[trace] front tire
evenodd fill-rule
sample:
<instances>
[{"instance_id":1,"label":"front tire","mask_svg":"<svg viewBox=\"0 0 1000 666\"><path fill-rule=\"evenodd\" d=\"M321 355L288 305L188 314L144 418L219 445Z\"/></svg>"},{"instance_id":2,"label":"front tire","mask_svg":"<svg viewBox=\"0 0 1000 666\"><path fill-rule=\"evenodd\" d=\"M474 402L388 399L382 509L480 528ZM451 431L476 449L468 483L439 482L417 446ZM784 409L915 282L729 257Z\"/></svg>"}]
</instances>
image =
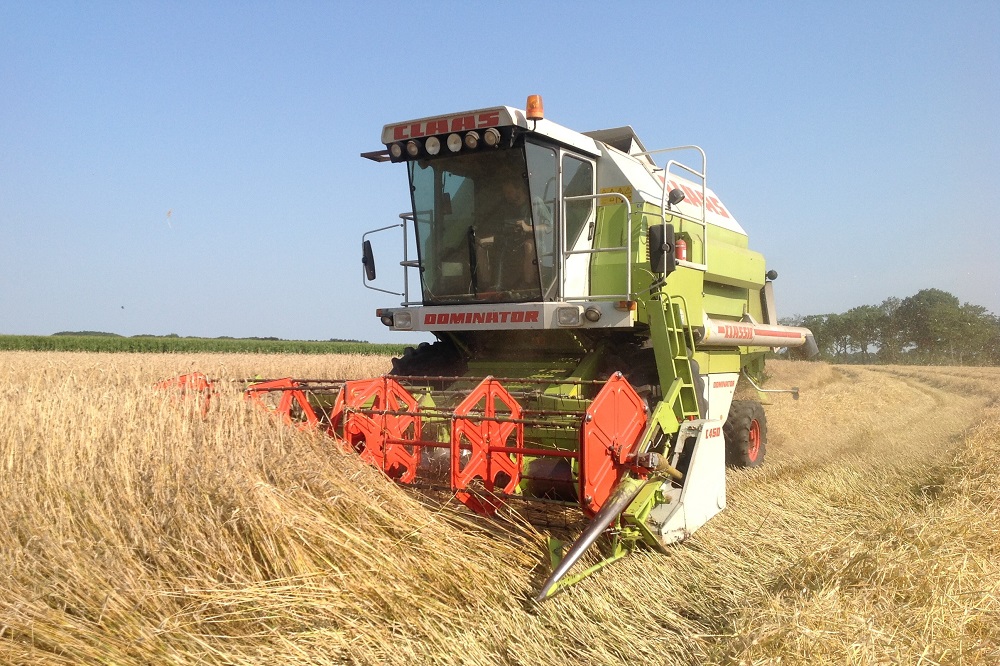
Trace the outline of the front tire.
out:
<instances>
[{"instance_id":1,"label":"front tire","mask_svg":"<svg viewBox=\"0 0 1000 666\"><path fill-rule=\"evenodd\" d=\"M726 462L728 466L739 468L750 468L759 466L763 462L766 451L767 427L766 416L760 402L752 400L734 400L723 428L726 444Z\"/></svg>"}]
</instances>

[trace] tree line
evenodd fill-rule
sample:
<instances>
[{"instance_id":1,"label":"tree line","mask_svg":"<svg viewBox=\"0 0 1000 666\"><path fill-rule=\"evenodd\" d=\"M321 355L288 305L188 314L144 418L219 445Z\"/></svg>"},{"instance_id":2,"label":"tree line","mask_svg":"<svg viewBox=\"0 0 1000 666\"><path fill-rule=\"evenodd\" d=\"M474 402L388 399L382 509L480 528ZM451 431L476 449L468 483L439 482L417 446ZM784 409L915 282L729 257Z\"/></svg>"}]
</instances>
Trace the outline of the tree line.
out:
<instances>
[{"instance_id":1,"label":"tree line","mask_svg":"<svg viewBox=\"0 0 1000 666\"><path fill-rule=\"evenodd\" d=\"M807 327L812 330L823 359L841 363L869 363L975 365L1000 365L1000 318L981 306L968 303L962 304L953 294L937 289L925 289L912 296L902 299L890 297L878 305L862 305L840 314L798 316L782 319L783 324Z\"/></svg>"}]
</instances>

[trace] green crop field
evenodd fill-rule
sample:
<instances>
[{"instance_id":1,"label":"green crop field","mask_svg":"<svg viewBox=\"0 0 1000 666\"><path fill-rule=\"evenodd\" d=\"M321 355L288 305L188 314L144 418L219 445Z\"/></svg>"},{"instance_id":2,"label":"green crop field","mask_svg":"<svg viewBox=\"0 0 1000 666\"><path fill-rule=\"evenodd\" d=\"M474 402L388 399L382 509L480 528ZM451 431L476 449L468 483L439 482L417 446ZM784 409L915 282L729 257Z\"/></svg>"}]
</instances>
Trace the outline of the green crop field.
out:
<instances>
[{"instance_id":1,"label":"green crop field","mask_svg":"<svg viewBox=\"0 0 1000 666\"><path fill-rule=\"evenodd\" d=\"M156 353L243 353L266 354L288 353L293 354L362 354L395 355L401 354L405 344L379 344L350 340L306 341L248 338L203 338L168 336L143 336L127 337L105 334L83 335L58 334L50 336L0 335L0 351L62 351Z\"/></svg>"}]
</instances>

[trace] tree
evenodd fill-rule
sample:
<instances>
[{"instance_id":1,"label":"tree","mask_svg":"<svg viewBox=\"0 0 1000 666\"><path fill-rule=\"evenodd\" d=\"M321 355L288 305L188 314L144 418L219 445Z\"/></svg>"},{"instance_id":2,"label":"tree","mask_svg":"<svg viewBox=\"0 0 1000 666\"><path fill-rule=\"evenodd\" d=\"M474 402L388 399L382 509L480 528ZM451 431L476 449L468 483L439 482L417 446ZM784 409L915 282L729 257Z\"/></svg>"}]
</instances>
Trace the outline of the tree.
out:
<instances>
[{"instance_id":1,"label":"tree","mask_svg":"<svg viewBox=\"0 0 1000 666\"><path fill-rule=\"evenodd\" d=\"M860 354L861 359L864 364L870 362L870 356L871 348L877 345L882 324L883 314L878 307L870 305L864 305L853 308L842 315L842 324L851 349Z\"/></svg>"},{"instance_id":2,"label":"tree","mask_svg":"<svg viewBox=\"0 0 1000 666\"><path fill-rule=\"evenodd\" d=\"M902 340L901 326L897 313L902 301L895 297L888 297L878 307L881 315L877 342L878 350L878 360L883 363L895 363L899 361L903 353L904 344Z\"/></svg>"},{"instance_id":3,"label":"tree","mask_svg":"<svg viewBox=\"0 0 1000 666\"><path fill-rule=\"evenodd\" d=\"M904 344L904 350L918 361L926 363L940 362L945 350L954 349L960 328L961 310L959 299L951 294L937 289L925 289L910 297L903 299L896 313Z\"/></svg>"},{"instance_id":4,"label":"tree","mask_svg":"<svg viewBox=\"0 0 1000 666\"><path fill-rule=\"evenodd\" d=\"M957 346L952 351L953 356L957 353L958 357L956 362L960 365L969 364L985 365L997 362L992 356L990 348L991 339L995 336L1000 328L1000 322L982 306L965 303L960 307L960 316L957 323L954 342Z\"/></svg>"}]
</instances>

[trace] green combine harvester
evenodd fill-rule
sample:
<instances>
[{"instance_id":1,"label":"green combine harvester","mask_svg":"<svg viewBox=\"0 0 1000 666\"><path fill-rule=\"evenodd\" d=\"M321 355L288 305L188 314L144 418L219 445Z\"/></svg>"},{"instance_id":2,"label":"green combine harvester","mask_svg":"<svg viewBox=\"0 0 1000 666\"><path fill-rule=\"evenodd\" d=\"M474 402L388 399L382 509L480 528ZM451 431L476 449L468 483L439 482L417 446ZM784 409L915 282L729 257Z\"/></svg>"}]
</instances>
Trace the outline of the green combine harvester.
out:
<instances>
[{"instance_id":1,"label":"green combine harvester","mask_svg":"<svg viewBox=\"0 0 1000 666\"><path fill-rule=\"evenodd\" d=\"M778 325L771 288L777 274L766 269L763 255L749 249L746 233L706 183L706 154L695 146L647 151L630 127L578 133L545 119L539 96L530 96L525 110L505 106L389 124L382 132L384 149L362 155L376 161L406 164L413 206L399 223L363 234L365 286L402 297L400 305L375 312L391 331L429 332L436 340L407 350L386 377L326 384L293 379L252 385L250 395L281 391L281 410L315 423L399 483L446 490L479 514L541 506L544 512L574 510L590 519L567 551L552 545L553 571L537 596L540 601L643 544L656 550L684 539L726 507L725 468L759 466L766 450L766 418L758 394L767 349L816 346L808 329ZM377 287L373 240L397 240L402 232L402 275L398 290ZM603 535L604 549L571 570ZM696 168L671 159L676 155L696 156ZM653 157L670 158L660 167Z\"/></svg>"}]
</instances>

